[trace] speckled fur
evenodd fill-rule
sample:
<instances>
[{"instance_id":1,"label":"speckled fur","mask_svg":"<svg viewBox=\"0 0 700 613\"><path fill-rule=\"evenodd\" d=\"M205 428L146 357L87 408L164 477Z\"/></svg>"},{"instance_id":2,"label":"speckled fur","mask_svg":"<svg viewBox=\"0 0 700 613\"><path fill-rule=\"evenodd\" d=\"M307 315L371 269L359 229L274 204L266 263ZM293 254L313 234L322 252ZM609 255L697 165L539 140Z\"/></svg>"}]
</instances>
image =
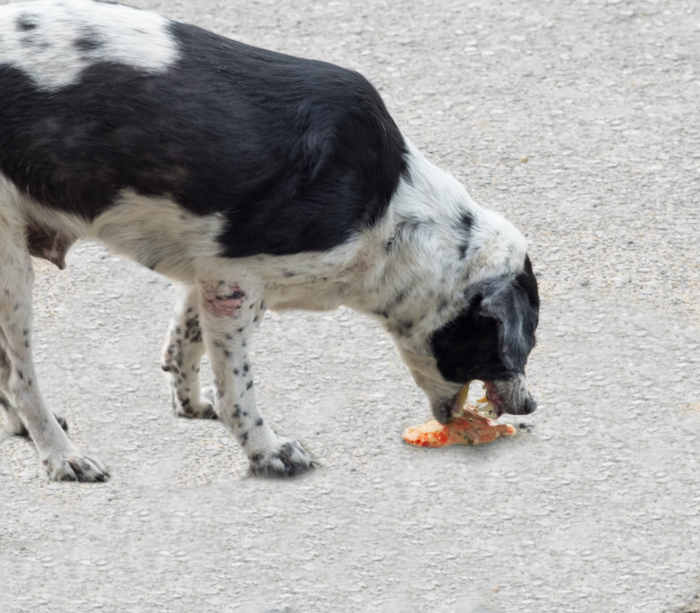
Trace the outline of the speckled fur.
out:
<instances>
[{"instance_id":1,"label":"speckled fur","mask_svg":"<svg viewBox=\"0 0 700 613\"><path fill-rule=\"evenodd\" d=\"M109 473L98 461L82 454L68 438L55 416L46 408L39 390L32 357L31 316L33 269L26 242L24 221L18 213L16 194L0 177L0 300L0 353L2 357L0 369L0 384L3 389L3 410L5 414L7 430L15 434L21 434L25 426L37 448L41 462L52 480L68 480L101 481L108 478Z\"/></svg>"},{"instance_id":2,"label":"speckled fur","mask_svg":"<svg viewBox=\"0 0 700 613\"><path fill-rule=\"evenodd\" d=\"M170 328L163 352L162 369L170 374L173 411L178 417L216 419L213 402L201 399L199 375L201 359L205 352L199 314L199 293L197 288L188 285L184 292L183 300L178 303Z\"/></svg>"}]
</instances>

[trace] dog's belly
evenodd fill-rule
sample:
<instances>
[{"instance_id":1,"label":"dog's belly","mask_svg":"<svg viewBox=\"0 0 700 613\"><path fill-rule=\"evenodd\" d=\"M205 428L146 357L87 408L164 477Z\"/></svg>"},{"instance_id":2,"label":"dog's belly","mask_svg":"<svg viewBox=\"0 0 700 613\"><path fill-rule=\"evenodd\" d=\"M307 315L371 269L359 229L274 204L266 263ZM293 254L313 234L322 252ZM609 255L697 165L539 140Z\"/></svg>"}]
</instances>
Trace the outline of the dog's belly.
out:
<instances>
[{"instance_id":1,"label":"dog's belly","mask_svg":"<svg viewBox=\"0 0 700 613\"><path fill-rule=\"evenodd\" d=\"M190 212L168 198L158 197L147 197L128 189L121 192L117 204L95 219L87 230L88 237L103 243L113 251L171 278L185 282L193 282L197 273L197 260L219 257L220 245L217 240L224 228L225 220L220 214L198 215Z\"/></svg>"},{"instance_id":2,"label":"dog's belly","mask_svg":"<svg viewBox=\"0 0 700 613\"><path fill-rule=\"evenodd\" d=\"M263 285L266 305L275 310L292 309L331 310L350 300L363 270L363 254L367 251L368 236L362 233L353 240L327 251L302 253L282 256L265 254L242 258L231 258L221 255L221 247L218 238L225 230L227 219L217 214L203 216L190 213L172 200L142 196L130 190L123 190L117 205L98 217L87 230L88 237L103 243L113 251L173 279L187 283L221 276L235 281L237 275L256 277Z\"/></svg>"}]
</instances>

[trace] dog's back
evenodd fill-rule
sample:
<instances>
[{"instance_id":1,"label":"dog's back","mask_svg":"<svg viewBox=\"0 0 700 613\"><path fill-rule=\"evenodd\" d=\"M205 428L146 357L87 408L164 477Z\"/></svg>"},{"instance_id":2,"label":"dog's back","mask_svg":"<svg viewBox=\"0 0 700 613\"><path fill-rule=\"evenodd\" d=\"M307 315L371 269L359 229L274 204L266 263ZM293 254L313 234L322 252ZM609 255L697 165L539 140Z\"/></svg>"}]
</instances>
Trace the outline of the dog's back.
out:
<instances>
[{"instance_id":1,"label":"dog's back","mask_svg":"<svg viewBox=\"0 0 700 613\"><path fill-rule=\"evenodd\" d=\"M21 190L43 205L92 221L130 193L171 199L187 212L200 216L217 214L226 217L220 242L222 255L237 257L259 253L284 254L332 248L381 216L404 168L402 138L373 87L359 74L323 62L300 59L244 45L192 26L170 21L148 12L89 0L42 0L0 7L0 86L4 104L0 106L0 171Z\"/></svg>"}]
</instances>

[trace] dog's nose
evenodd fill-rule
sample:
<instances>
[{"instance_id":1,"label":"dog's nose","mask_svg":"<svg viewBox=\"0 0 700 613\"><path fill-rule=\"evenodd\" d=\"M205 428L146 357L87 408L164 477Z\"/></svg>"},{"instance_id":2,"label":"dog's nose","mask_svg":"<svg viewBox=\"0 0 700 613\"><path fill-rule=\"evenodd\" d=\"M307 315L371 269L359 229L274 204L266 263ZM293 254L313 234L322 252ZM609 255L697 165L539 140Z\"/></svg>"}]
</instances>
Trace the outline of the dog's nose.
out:
<instances>
[{"instance_id":1,"label":"dog's nose","mask_svg":"<svg viewBox=\"0 0 700 613\"><path fill-rule=\"evenodd\" d=\"M530 394L528 396L521 408L521 414L529 414L535 411L537 407L537 404Z\"/></svg>"}]
</instances>

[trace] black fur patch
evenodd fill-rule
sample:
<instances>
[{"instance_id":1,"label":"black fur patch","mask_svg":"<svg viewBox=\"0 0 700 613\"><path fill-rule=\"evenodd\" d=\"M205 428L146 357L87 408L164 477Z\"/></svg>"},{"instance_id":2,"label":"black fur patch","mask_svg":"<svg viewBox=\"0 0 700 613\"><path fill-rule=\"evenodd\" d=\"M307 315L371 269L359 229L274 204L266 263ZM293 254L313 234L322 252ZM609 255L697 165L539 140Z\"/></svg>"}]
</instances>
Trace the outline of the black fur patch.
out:
<instances>
[{"instance_id":1,"label":"black fur patch","mask_svg":"<svg viewBox=\"0 0 700 613\"><path fill-rule=\"evenodd\" d=\"M468 212L464 212L460 218L459 227L462 231L465 237L464 241L458 248L459 258L463 260L466 256L469 244L469 240L474 220L472 214Z\"/></svg>"},{"instance_id":2,"label":"black fur patch","mask_svg":"<svg viewBox=\"0 0 700 613\"><path fill-rule=\"evenodd\" d=\"M29 31L37 28L39 19L37 15L27 14L22 14L17 17L16 24L16 29L19 31Z\"/></svg>"},{"instance_id":3,"label":"black fur patch","mask_svg":"<svg viewBox=\"0 0 700 613\"><path fill-rule=\"evenodd\" d=\"M468 304L457 317L435 332L431 338L431 346L443 378L454 382L464 383L473 379L489 380L510 378L524 372L527 357L535 344L535 332L538 322L539 300L536 280L528 257L520 274L488 279L470 288L467 298Z\"/></svg>"},{"instance_id":4,"label":"black fur patch","mask_svg":"<svg viewBox=\"0 0 700 613\"><path fill-rule=\"evenodd\" d=\"M469 234L473 225L473 217L471 213L465 211L460 218L460 223L461 229L466 233L464 234Z\"/></svg>"},{"instance_id":5,"label":"black fur patch","mask_svg":"<svg viewBox=\"0 0 700 613\"><path fill-rule=\"evenodd\" d=\"M454 319L434 333L431 339L431 345L441 375L447 380L462 383L475 379L489 380L506 378L509 374L500 357L498 341L498 328L495 319L480 316L481 299L476 296L469 305Z\"/></svg>"},{"instance_id":6,"label":"black fur patch","mask_svg":"<svg viewBox=\"0 0 700 613\"><path fill-rule=\"evenodd\" d=\"M516 276L516 283L526 292L529 302L534 309L538 309L540 304L537 281L528 255L526 255L524 262L524 270ZM537 324L537 321L535 321L535 328Z\"/></svg>"},{"instance_id":7,"label":"black fur patch","mask_svg":"<svg viewBox=\"0 0 700 613\"><path fill-rule=\"evenodd\" d=\"M147 196L167 195L197 215L222 213L228 224L219 239L223 256L238 257L261 253L287 254L332 248L382 216L405 168L405 143L376 90L359 74L324 62L301 59L251 47L189 25L173 24L170 29L180 48L180 59L167 73L151 74L129 66L110 62L95 63L82 71L79 82L49 94L39 90L25 73L0 62L0 87L4 103L0 107L0 171L45 205L92 219L112 206L119 191L127 187ZM75 40L87 52L99 42L93 36Z\"/></svg>"},{"instance_id":8,"label":"black fur patch","mask_svg":"<svg viewBox=\"0 0 700 613\"><path fill-rule=\"evenodd\" d=\"M100 37L99 33L95 30L91 28L85 28L82 32L80 37L73 42L74 47L80 51L88 53L96 50L103 46L103 42Z\"/></svg>"}]
</instances>

